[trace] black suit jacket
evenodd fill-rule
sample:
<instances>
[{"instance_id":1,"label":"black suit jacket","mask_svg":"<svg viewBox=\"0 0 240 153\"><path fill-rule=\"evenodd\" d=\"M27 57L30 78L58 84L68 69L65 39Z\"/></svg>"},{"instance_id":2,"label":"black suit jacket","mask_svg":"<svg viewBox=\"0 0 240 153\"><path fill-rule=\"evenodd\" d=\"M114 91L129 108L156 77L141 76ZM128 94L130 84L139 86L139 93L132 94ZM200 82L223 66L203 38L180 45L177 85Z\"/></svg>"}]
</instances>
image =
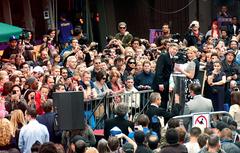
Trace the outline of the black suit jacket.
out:
<instances>
[{"instance_id":1,"label":"black suit jacket","mask_svg":"<svg viewBox=\"0 0 240 153\"><path fill-rule=\"evenodd\" d=\"M231 25L228 25L227 29L228 31L228 35L230 36L234 35L234 31L233 24L229 24ZM240 26L238 23L236 26L236 35L238 35L240 27Z\"/></svg>"},{"instance_id":2,"label":"black suit jacket","mask_svg":"<svg viewBox=\"0 0 240 153\"><path fill-rule=\"evenodd\" d=\"M124 119L123 117L116 117L112 119L109 119L105 120L104 127L104 136L107 140L110 134L110 131L112 128L116 126L120 129L121 129L122 133L126 134L127 136L129 132L128 131L128 127L132 128L133 131L134 127L134 123Z\"/></svg>"},{"instance_id":3,"label":"black suit jacket","mask_svg":"<svg viewBox=\"0 0 240 153\"><path fill-rule=\"evenodd\" d=\"M159 84L164 84L164 87L168 89L169 83L170 74L172 73L173 69L174 66L172 61L171 61L169 53L164 53L166 54L161 54L157 61L155 74L152 85L152 89L155 91L159 92Z\"/></svg>"},{"instance_id":4,"label":"black suit jacket","mask_svg":"<svg viewBox=\"0 0 240 153\"><path fill-rule=\"evenodd\" d=\"M174 104L173 109L172 107L172 112L169 112L164 109L160 107L157 107L153 105L150 105L147 111L146 110L146 114L149 118L151 123L152 116L153 117L155 115L164 117L165 122L166 122L171 118L175 116L179 115L181 109L181 105L179 104Z\"/></svg>"}]
</instances>

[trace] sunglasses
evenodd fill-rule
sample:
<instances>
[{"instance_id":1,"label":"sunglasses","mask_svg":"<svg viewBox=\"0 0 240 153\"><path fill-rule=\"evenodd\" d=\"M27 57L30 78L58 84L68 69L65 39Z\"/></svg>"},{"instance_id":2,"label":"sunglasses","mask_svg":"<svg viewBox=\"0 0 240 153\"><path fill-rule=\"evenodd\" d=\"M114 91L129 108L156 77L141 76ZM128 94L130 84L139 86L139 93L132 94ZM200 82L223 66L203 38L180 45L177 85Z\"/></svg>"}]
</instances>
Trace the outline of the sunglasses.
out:
<instances>
[{"instance_id":1,"label":"sunglasses","mask_svg":"<svg viewBox=\"0 0 240 153\"><path fill-rule=\"evenodd\" d=\"M121 29L126 29L126 27L118 27Z\"/></svg>"},{"instance_id":2,"label":"sunglasses","mask_svg":"<svg viewBox=\"0 0 240 153\"><path fill-rule=\"evenodd\" d=\"M129 64L136 64L136 62L130 61Z\"/></svg>"},{"instance_id":3,"label":"sunglasses","mask_svg":"<svg viewBox=\"0 0 240 153\"><path fill-rule=\"evenodd\" d=\"M106 80L108 78L104 77L103 76L102 80Z\"/></svg>"}]
</instances>

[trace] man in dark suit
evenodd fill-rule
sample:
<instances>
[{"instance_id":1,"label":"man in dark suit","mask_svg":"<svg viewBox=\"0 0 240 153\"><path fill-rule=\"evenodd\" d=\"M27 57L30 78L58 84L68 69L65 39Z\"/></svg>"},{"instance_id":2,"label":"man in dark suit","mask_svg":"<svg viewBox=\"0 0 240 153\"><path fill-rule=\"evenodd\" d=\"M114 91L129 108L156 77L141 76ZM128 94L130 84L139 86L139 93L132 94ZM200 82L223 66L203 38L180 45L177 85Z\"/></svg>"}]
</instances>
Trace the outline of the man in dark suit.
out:
<instances>
[{"instance_id":1,"label":"man in dark suit","mask_svg":"<svg viewBox=\"0 0 240 153\"><path fill-rule=\"evenodd\" d=\"M227 26L228 30L228 34L229 36L238 35L240 27L239 23L238 25L238 20L237 16L233 16L232 19L232 23Z\"/></svg>"},{"instance_id":2,"label":"man in dark suit","mask_svg":"<svg viewBox=\"0 0 240 153\"><path fill-rule=\"evenodd\" d=\"M130 127L132 130L134 127L134 123L129 121L125 119L125 117L128 111L128 106L123 103L119 103L121 104L118 104L115 110L116 116L115 118L111 119L109 119L105 120L104 125L104 136L107 140L110 135L110 131L114 126L115 128L115 126L119 128L122 132L123 133L127 135L129 134L128 128Z\"/></svg>"},{"instance_id":3,"label":"man in dark suit","mask_svg":"<svg viewBox=\"0 0 240 153\"><path fill-rule=\"evenodd\" d=\"M179 48L178 44L174 43L171 43L168 49L168 52L164 54L160 55L160 56L157 61L156 68L156 72L153 81L152 85L152 89L156 92L160 92L162 99L161 107L165 109L167 108L167 103L169 99L169 84L170 74L173 72L174 64L172 60L172 59L176 54L177 53Z\"/></svg>"},{"instance_id":4,"label":"man in dark suit","mask_svg":"<svg viewBox=\"0 0 240 153\"><path fill-rule=\"evenodd\" d=\"M172 112L169 112L164 109L160 107L159 107L161 103L161 97L159 93L157 92L153 92L152 94L151 92L150 99L151 105L149 107L146 112L146 115L149 117L150 121L149 128L151 129L158 134L160 134L160 127L159 129L160 124L159 123L156 127L156 122L154 121L156 117L164 117L165 123L171 118L175 116L179 115L181 109L181 105L179 103L179 98L176 97L175 100L175 104L173 105Z\"/></svg>"}]
</instances>

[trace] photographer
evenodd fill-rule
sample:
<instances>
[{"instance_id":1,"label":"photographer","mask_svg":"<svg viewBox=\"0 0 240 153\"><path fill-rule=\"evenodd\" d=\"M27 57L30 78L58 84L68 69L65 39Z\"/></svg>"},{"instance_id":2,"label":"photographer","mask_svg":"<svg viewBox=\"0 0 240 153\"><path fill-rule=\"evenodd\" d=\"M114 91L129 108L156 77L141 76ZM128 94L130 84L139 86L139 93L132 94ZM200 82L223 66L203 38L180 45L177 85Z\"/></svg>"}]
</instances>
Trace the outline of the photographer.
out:
<instances>
[{"instance_id":1,"label":"photographer","mask_svg":"<svg viewBox=\"0 0 240 153\"><path fill-rule=\"evenodd\" d=\"M62 50L60 54L61 57L66 57L67 55L68 53L68 55L72 53L76 53L81 49L79 43L78 45L78 40L74 38L72 38L71 43L70 45Z\"/></svg>"},{"instance_id":2,"label":"photographer","mask_svg":"<svg viewBox=\"0 0 240 153\"><path fill-rule=\"evenodd\" d=\"M24 99L21 95L21 88L17 85L15 85L13 86L11 91L13 91L6 97L6 101L5 105L6 109L10 114L11 112L12 111L16 109L19 109L23 111L24 113L27 107L26 101Z\"/></svg>"},{"instance_id":3,"label":"photographer","mask_svg":"<svg viewBox=\"0 0 240 153\"><path fill-rule=\"evenodd\" d=\"M33 90L29 90L25 93L24 98L26 101L28 106L34 109L36 109L36 107L35 102L36 104L35 99L35 91Z\"/></svg>"},{"instance_id":4,"label":"photographer","mask_svg":"<svg viewBox=\"0 0 240 153\"><path fill-rule=\"evenodd\" d=\"M150 61L151 61L158 58L161 53L161 50L158 49L155 43L150 43L152 44L148 44L150 45L149 48L144 51L144 53L148 58Z\"/></svg>"},{"instance_id":5,"label":"photographer","mask_svg":"<svg viewBox=\"0 0 240 153\"><path fill-rule=\"evenodd\" d=\"M204 35L200 32L199 28L200 30L200 26L198 21L192 21L192 22L189 27L189 30L185 37L184 41L185 45L189 47L190 46L197 46L197 48L202 48L203 41L204 39Z\"/></svg>"},{"instance_id":6,"label":"photographer","mask_svg":"<svg viewBox=\"0 0 240 153\"><path fill-rule=\"evenodd\" d=\"M23 55L25 59L25 60L28 64L32 66L34 65L34 61L36 60L36 52L34 52L34 42L32 40L32 33L30 31L26 32L25 31L19 36L20 40L20 43L18 43L22 45L23 53Z\"/></svg>"},{"instance_id":7,"label":"photographer","mask_svg":"<svg viewBox=\"0 0 240 153\"><path fill-rule=\"evenodd\" d=\"M111 49L115 50L116 53L120 55L125 53L125 50L121 41L122 40L112 39L111 39L106 47L107 49Z\"/></svg>"}]
</instances>

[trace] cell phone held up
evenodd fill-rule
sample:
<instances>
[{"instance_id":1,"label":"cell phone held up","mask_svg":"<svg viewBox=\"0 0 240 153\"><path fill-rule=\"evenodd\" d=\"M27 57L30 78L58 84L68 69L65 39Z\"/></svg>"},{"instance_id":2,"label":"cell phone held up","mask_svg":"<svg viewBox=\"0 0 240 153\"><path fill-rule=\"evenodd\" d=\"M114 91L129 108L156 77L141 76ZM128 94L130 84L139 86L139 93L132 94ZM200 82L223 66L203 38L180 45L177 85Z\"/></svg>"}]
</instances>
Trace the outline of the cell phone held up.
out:
<instances>
[{"instance_id":1,"label":"cell phone held up","mask_svg":"<svg viewBox=\"0 0 240 153\"><path fill-rule=\"evenodd\" d=\"M16 94L16 90L13 90L12 94L13 93L14 96Z\"/></svg>"}]
</instances>

